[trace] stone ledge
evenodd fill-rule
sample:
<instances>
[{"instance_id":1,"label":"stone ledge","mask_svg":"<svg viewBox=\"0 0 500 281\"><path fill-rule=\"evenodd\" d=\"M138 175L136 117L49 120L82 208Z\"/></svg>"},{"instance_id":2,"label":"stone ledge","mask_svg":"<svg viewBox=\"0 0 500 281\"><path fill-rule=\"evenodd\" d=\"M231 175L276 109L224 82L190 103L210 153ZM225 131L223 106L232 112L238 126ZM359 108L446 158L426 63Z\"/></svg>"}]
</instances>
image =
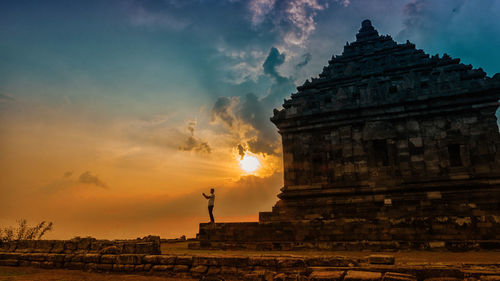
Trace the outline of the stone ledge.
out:
<instances>
[{"instance_id":1,"label":"stone ledge","mask_svg":"<svg viewBox=\"0 0 500 281\"><path fill-rule=\"evenodd\" d=\"M43 268L57 268L103 272L134 272L138 274L147 274L177 277L203 278L213 276L228 279L261 280L321 280L354 281L454 281L467 279L467 281L500 281L500 265L497 261L490 264L473 265L459 264L453 266L441 264L402 265L386 264L370 264L372 260L393 261L393 256L369 256L364 259L353 259L348 257L334 256L298 256L294 257L280 256L213 256L137 255L133 254L113 255L87 254L16 253L0 253L0 266L29 266Z\"/></svg>"}]
</instances>

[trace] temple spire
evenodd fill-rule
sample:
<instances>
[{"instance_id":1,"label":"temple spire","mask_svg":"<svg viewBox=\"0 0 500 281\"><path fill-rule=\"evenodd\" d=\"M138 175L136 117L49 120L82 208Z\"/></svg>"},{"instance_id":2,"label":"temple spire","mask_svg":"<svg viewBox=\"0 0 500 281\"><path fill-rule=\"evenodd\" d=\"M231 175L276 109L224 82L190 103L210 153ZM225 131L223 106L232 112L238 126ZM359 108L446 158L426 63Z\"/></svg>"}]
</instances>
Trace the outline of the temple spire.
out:
<instances>
[{"instance_id":1,"label":"temple spire","mask_svg":"<svg viewBox=\"0 0 500 281\"><path fill-rule=\"evenodd\" d=\"M378 37L378 32L377 32L372 25L370 20L367 19L362 22L361 28L357 34L356 33L357 42L363 41L376 38Z\"/></svg>"}]
</instances>

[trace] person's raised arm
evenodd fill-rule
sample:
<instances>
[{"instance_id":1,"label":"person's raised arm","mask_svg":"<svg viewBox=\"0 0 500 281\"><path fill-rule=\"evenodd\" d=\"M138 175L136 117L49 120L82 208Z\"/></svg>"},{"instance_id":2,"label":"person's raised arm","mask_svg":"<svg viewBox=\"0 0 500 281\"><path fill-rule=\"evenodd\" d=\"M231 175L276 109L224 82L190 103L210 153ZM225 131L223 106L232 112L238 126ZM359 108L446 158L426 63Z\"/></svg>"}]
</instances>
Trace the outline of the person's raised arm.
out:
<instances>
[{"instance_id":1,"label":"person's raised arm","mask_svg":"<svg viewBox=\"0 0 500 281\"><path fill-rule=\"evenodd\" d=\"M211 198L204 193L201 194L207 199Z\"/></svg>"}]
</instances>

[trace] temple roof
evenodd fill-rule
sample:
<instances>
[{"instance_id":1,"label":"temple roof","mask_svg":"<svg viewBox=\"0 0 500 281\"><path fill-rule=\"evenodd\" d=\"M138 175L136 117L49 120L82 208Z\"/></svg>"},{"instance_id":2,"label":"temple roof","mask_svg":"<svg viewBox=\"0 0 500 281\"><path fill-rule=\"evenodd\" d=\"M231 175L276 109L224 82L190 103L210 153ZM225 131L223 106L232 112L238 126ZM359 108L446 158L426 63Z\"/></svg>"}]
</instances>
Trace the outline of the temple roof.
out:
<instances>
[{"instance_id":1,"label":"temple roof","mask_svg":"<svg viewBox=\"0 0 500 281\"><path fill-rule=\"evenodd\" d=\"M333 57L323 69L318 78L313 78L297 88L298 92L291 95L291 98L284 101L282 110L275 110L272 120L276 124L281 120L309 115L347 110L352 110L370 107L380 107L426 100L469 94L485 95L485 91L494 99L498 100L500 96L500 74L496 74L493 78L489 78L481 68L475 69L470 65L461 64L459 58L451 58L448 54L430 56L408 41L403 44L398 44L388 35L379 35L369 20L364 20L354 42L345 44L342 55Z\"/></svg>"}]
</instances>

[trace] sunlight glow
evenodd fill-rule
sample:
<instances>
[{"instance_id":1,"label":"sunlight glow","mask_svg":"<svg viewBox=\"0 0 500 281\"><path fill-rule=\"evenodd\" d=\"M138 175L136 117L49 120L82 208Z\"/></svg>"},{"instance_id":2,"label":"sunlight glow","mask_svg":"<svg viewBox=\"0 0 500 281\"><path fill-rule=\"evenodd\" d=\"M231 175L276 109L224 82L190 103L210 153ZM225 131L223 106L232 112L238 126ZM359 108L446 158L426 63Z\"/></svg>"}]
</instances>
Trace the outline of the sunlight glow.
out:
<instances>
[{"instance_id":1,"label":"sunlight glow","mask_svg":"<svg viewBox=\"0 0 500 281\"><path fill-rule=\"evenodd\" d=\"M245 155L240 161L240 166L242 170L248 173L251 173L257 170L261 165L259 161L256 157L247 155Z\"/></svg>"}]
</instances>

